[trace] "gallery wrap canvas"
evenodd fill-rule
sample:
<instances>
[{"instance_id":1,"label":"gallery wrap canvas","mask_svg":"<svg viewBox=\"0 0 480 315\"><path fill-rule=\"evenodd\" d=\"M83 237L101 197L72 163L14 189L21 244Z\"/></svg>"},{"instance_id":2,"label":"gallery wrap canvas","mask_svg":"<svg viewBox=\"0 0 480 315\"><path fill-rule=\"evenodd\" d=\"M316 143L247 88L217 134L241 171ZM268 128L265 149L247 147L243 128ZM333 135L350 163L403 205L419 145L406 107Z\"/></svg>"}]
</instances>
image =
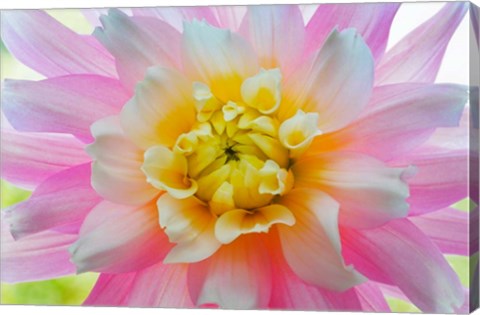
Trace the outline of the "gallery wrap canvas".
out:
<instances>
[{"instance_id":1,"label":"gallery wrap canvas","mask_svg":"<svg viewBox=\"0 0 480 315\"><path fill-rule=\"evenodd\" d=\"M1 11L1 304L68 305L115 307L248 309L373 312L469 313L478 307L478 234L479 48L478 7L468 2L422 2L414 3L377 3L272 5L5 10Z\"/></svg>"}]
</instances>

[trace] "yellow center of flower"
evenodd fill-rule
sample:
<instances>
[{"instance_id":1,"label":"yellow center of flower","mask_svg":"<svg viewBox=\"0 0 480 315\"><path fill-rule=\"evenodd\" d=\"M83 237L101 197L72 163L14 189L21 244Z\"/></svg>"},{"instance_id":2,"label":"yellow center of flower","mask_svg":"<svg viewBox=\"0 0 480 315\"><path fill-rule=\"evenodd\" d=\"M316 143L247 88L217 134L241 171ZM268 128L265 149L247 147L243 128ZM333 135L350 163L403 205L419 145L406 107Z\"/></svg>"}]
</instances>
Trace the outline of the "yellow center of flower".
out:
<instances>
[{"instance_id":1,"label":"yellow center of flower","mask_svg":"<svg viewBox=\"0 0 480 315\"><path fill-rule=\"evenodd\" d=\"M314 113L305 113L300 110L293 116L283 121L279 121L276 114L281 102L281 75L279 69L261 70L258 74L243 81L240 91L241 100L220 101L207 85L197 82L193 84L193 97L195 101L197 122L189 132L181 134L172 148L160 146L151 148L146 152L143 170L151 184L160 189L165 190L175 199L185 199L193 196L208 206L212 214L219 216L231 211L253 214L259 209L263 209L274 202L276 197L286 194L294 186L294 175L289 168L293 160L306 151L315 136L319 134L317 126L318 115ZM260 218L255 218L251 221L267 220L265 210Z\"/></svg>"}]
</instances>

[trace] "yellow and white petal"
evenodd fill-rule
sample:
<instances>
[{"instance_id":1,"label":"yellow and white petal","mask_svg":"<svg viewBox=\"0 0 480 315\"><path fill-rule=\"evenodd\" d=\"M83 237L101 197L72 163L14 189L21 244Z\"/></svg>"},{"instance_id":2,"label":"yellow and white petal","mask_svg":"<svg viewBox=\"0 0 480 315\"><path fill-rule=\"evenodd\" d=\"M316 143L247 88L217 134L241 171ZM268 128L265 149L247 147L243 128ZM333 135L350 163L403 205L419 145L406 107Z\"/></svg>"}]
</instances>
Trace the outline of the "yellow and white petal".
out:
<instances>
[{"instance_id":1,"label":"yellow and white petal","mask_svg":"<svg viewBox=\"0 0 480 315\"><path fill-rule=\"evenodd\" d=\"M244 107L237 105L237 103L230 101L222 107L223 117L224 115L224 120L227 122L231 121L234 119L240 114L244 112Z\"/></svg>"},{"instance_id":2,"label":"yellow and white petal","mask_svg":"<svg viewBox=\"0 0 480 315\"><path fill-rule=\"evenodd\" d=\"M247 134L250 138L263 152L266 155L277 163L282 167L287 167L289 162L288 153L287 149L280 143L280 141L275 138L265 135L258 133Z\"/></svg>"},{"instance_id":3,"label":"yellow and white petal","mask_svg":"<svg viewBox=\"0 0 480 315\"><path fill-rule=\"evenodd\" d=\"M231 175L230 182L234 188L234 198L235 204L238 208L247 209L252 209L267 204L272 200L273 196L269 194L260 194L258 188L260 183L261 177L258 170L262 166L258 166L258 169L245 159L241 157L237 168L232 171Z\"/></svg>"},{"instance_id":4,"label":"yellow and white petal","mask_svg":"<svg viewBox=\"0 0 480 315\"><path fill-rule=\"evenodd\" d=\"M179 72L175 70L159 67L153 67L148 69L144 80L137 84L134 97L126 103L121 113L121 124L126 134L135 144L144 149L157 145L161 145L172 147L180 135L190 131L195 122L195 111L192 93L191 83Z\"/></svg>"},{"instance_id":5,"label":"yellow and white petal","mask_svg":"<svg viewBox=\"0 0 480 315\"><path fill-rule=\"evenodd\" d=\"M283 224L289 226L295 225L295 218L290 210L284 206L276 204L267 206L251 211L237 209L229 211L220 216L217 221L215 227L215 236L221 243L226 244L230 243L242 234L255 233L266 233L273 224Z\"/></svg>"},{"instance_id":6,"label":"yellow and white petal","mask_svg":"<svg viewBox=\"0 0 480 315\"><path fill-rule=\"evenodd\" d=\"M229 178L231 171L231 166L228 164L223 165L223 166L209 174L197 179L199 188L197 192L198 197L203 200L211 200L213 196L219 187Z\"/></svg>"},{"instance_id":7,"label":"yellow and white petal","mask_svg":"<svg viewBox=\"0 0 480 315\"><path fill-rule=\"evenodd\" d=\"M183 44L183 59L185 69L193 80L203 82L210 86L212 92L218 99L224 103L230 100L235 101L240 100L240 87L242 82L247 78L255 74L258 70L258 62L255 54L249 43L240 36L227 30L216 28L203 21L195 21L184 23Z\"/></svg>"},{"instance_id":8,"label":"yellow and white petal","mask_svg":"<svg viewBox=\"0 0 480 315\"><path fill-rule=\"evenodd\" d=\"M174 147L174 152L186 155L187 156L191 154L194 150L198 144L198 140L197 136L195 132L188 132L190 133L186 133L179 136L176 143Z\"/></svg>"},{"instance_id":9,"label":"yellow and white petal","mask_svg":"<svg viewBox=\"0 0 480 315\"><path fill-rule=\"evenodd\" d=\"M279 126L279 122L275 119L271 117L267 116L261 116L255 119L254 119L248 124L248 128L251 128L253 131L260 132L273 137L277 137L278 130Z\"/></svg>"},{"instance_id":10,"label":"yellow and white petal","mask_svg":"<svg viewBox=\"0 0 480 315\"><path fill-rule=\"evenodd\" d=\"M169 238L170 242L178 243L168 254L163 263L189 263L202 260L213 254L221 245L215 238L213 231L216 218L210 212L208 206L194 197L180 200L173 197L167 194L165 194L158 199L157 204L159 215L159 222L161 227L165 228L165 232Z\"/></svg>"},{"instance_id":11,"label":"yellow and white petal","mask_svg":"<svg viewBox=\"0 0 480 315\"><path fill-rule=\"evenodd\" d=\"M332 198L321 191L312 189L293 189L290 193L282 198L279 202L291 210L296 219L296 223L292 227L278 226L279 235L285 259L294 272L305 282L331 290L342 292L367 280L363 276L354 270L352 266L345 266L341 251L341 245L338 227L338 218L339 204Z\"/></svg>"},{"instance_id":12,"label":"yellow and white petal","mask_svg":"<svg viewBox=\"0 0 480 315\"><path fill-rule=\"evenodd\" d=\"M318 113L306 113L299 109L294 116L286 120L280 125L279 132L279 138L282 145L290 150L290 157L295 158L304 153L308 148L312 142L314 137L321 134L321 131L317 128L318 118Z\"/></svg>"},{"instance_id":13,"label":"yellow and white petal","mask_svg":"<svg viewBox=\"0 0 480 315\"><path fill-rule=\"evenodd\" d=\"M92 169L92 185L97 193L107 200L117 203L127 205L142 205L151 200L159 193L158 189L149 184L145 175L140 169L143 162L143 151L130 141L123 133L118 116L112 116L100 120L94 123L91 128L95 141L87 147L87 151L94 161Z\"/></svg>"},{"instance_id":14,"label":"yellow and white petal","mask_svg":"<svg viewBox=\"0 0 480 315\"><path fill-rule=\"evenodd\" d=\"M256 109L263 114L272 114L278 109L281 99L281 74L279 69L275 69L267 70L261 69L258 74L244 81L241 87L241 95L244 102L251 107Z\"/></svg>"},{"instance_id":15,"label":"yellow and white petal","mask_svg":"<svg viewBox=\"0 0 480 315\"><path fill-rule=\"evenodd\" d=\"M176 153L163 146L156 146L149 149L145 152L145 157L144 162L141 168L147 177L147 181L155 187L159 189L166 190L168 193L176 198L181 199L192 196L197 190L198 186L195 180L189 178L187 172L187 159L181 154Z\"/></svg>"},{"instance_id":16,"label":"yellow and white petal","mask_svg":"<svg viewBox=\"0 0 480 315\"><path fill-rule=\"evenodd\" d=\"M238 122L238 128L243 129L249 129L250 127L250 123L254 120L259 117L261 117L261 113L254 109L249 107L247 107L244 113L240 118Z\"/></svg>"},{"instance_id":17,"label":"yellow and white petal","mask_svg":"<svg viewBox=\"0 0 480 315\"><path fill-rule=\"evenodd\" d=\"M195 178L218 158L223 152L218 148L218 144L215 142L215 138L212 138L212 141L204 143L199 144L197 148L194 153L189 156L188 163L188 173L190 177Z\"/></svg>"},{"instance_id":18,"label":"yellow and white petal","mask_svg":"<svg viewBox=\"0 0 480 315\"><path fill-rule=\"evenodd\" d=\"M211 201L209 203L210 208L213 213L217 215L221 215L227 211L234 209L235 205L233 197L234 192L233 187L229 182L225 181L217 190L212 197Z\"/></svg>"},{"instance_id":19,"label":"yellow and white petal","mask_svg":"<svg viewBox=\"0 0 480 315\"><path fill-rule=\"evenodd\" d=\"M204 141L206 141L210 138L212 137L212 128L211 124L207 122L203 122L198 124L193 127L192 132L194 132L198 138Z\"/></svg>"},{"instance_id":20,"label":"yellow and white petal","mask_svg":"<svg viewBox=\"0 0 480 315\"><path fill-rule=\"evenodd\" d=\"M264 166L259 172L261 179L259 187L259 192L263 194L282 195L289 191L293 185L293 176L292 172L285 169L281 168L278 164L271 160L267 160Z\"/></svg>"},{"instance_id":21,"label":"yellow and white petal","mask_svg":"<svg viewBox=\"0 0 480 315\"><path fill-rule=\"evenodd\" d=\"M212 93L210 89L206 84L199 82L193 82L193 97L195 101L195 106L197 113L197 118L199 122L204 122L208 121L214 112L221 108L221 103Z\"/></svg>"}]
</instances>

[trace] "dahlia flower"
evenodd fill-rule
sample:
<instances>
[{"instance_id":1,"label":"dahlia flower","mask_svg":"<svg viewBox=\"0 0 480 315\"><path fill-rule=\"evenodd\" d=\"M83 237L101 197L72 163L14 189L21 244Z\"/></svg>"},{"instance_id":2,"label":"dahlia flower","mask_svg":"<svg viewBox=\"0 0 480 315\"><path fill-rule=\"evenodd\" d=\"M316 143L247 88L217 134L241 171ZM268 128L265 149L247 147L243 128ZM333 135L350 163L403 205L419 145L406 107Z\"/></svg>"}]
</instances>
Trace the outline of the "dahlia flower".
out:
<instances>
[{"instance_id":1,"label":"dahlia flower","mask_svg":"<svg viewBox=\"0 0 480 315\"><path fill-rule=\"evenodd\" d=\"M41 81L9 80L3 81L2 178L34 191L29 199L7 209L2 219L2 280L9 282L33 281L89 271L101 274L85 305L237 308L390 311L384 296L389 293L410 301L424 312L458 312L468 307L468 295L443 254L468 255L467 215L450 207L467 196L467 149L464 132L468 132L467 86L434 83L449 40L468 9L468 3L450 3L386 52L390 27L400 4L353 4L343 5L162 8L87 10L86 15L97 26L92 35L78 35L42 11L2 11L2 39L10 52L24 64L46 77ZM311 18L301 12L313 9Z\"/></svg>"}]
</instances>

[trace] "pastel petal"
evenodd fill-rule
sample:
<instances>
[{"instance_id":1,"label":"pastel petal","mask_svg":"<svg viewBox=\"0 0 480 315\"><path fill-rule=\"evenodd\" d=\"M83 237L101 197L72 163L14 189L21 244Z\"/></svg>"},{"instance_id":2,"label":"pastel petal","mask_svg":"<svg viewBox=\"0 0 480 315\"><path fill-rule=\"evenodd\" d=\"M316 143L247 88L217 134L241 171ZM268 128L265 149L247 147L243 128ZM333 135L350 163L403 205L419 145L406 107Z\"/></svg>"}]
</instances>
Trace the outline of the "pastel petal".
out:
<instances>
[{"instance_id":1,"label":"pastel petal","mask_svg":"<svg viewBox=\"0 0 480 315\"><path fill-rule=\"evenodd\" d=\"M91 126L92 133L95 138L95 142L87 147L87 151L94 161L92 175L92 185L98 193L104 198L110 201L122 204L133 205L141 205L153 199L160 192L148 183L145 174L140 170L143 163L143 151L134 145L130 140L126 138L121 128L118 116L112 116L98 121Z\"/></svg>"},{"instance_id":2,"label":"pastel petal","mask_svg":"<svg viewBox=\"0 0 480 315\"><path fill-rule=\"evenodd\" d=\"M388 276L394 285L398 286L412 302L424 312L429 313L450 313L463 304L464 296L462 286L456 274L449 265L436 245L422 232L406 219L397 219L377 229L360 230L346 229L342 230L342 238L343 244L346 249L355 251L359 256L373 264L378 270ZM360 269L367 277L371 278L371 273L367 270ZM359 269L362 265L352 261Z\"/></svg>"},{"instance_id":3,"label":"pastel petal","mask_svg":"<svg viewBox=\"0 0 480 315\"><path fill-rule=\"evenodd\" d=\"M220 308L239 309L258 309L265 308L269 302L271 289L271 279L270 260L264 247L264 243L257 236L245 235L230 244L222 246L215 255L199 263L190 264L188 274L188 286L190 294L195 305L210 304L217 304Z\"/></svg>"},{"instance_id":4,"label":"pastel petal","mask_svg":"<svg viewBox=\"0 0 480 315\"><path fill-rule=\"evenodd\" d=\"M439 68L448 44L457 27L462 20L469 7L467 3L457 2L453 3L448 3L434 16L413 30L387 52L378 65L375 74L375 85L382 85L403 82L421 82L430 83L434 81L438 72Z\"/></svg>"},{"instance_id":5,"label":"pastel petal","mask_svg":"<svg viewBox=\"0 0 480 315\"><path fill-rule=\"evenodd\" d=\"M163 66L171 68L179 68L181 64L181 34L171 26L164 22L154 18L148 17L130 17L118 9L110 9L107 16L100 17L103 27L95 30L94 35L112 54L115 58L117 70L121 81L129 90L133 90L135 84L144 78L147 68L151 66Z\"/></svg>"},{"instance_id":6,"label":"pastel petal","mask_svg":"<svg viewBox=\"0 0 480 315\"><path fill-rule=\"evenodd\" d=\"M14 240L10 233L9 227L2 215L1 225L1 281L10 283L36 281L44 280L63 276L75 273L75 267L69 260L70 257L67 249L76 239L77 235L64 234L52 231L45 231L18 240Z\"/></svg>"},{"instance_id":7,"label":"pastel petal","mask_svg":"<svg viewBox=\"0 0 480 315\"><path fill-rule=\"evenodd\" d=\"M224 5L218 6L211 7L212 10L217 19L218 23L221 28L226 28L234 31L238 30L243 20L247 10L246 6L238 5Z\"/></svg>"},{"instance_id":8,"label":"pastel petal","mask_svg":"<svg viewBox=\"0 0 480 315\"><path fill-rule=\"evenodd\" d=\"M42 10L12 10L1 12L1 38L7 48L16 58L29 67L47 77L52 77L73 74L97 74L112 77L116 76L113 57L99 44L91 40L91 37L77 34Z\"/></svg>"},{"instance_id":9,"label":"pastel petal","mask_svg":"<svg viewBox=\"0 0 480 315\"><path fill-rule=\"evenodd\" d=\"M302 15L298 5L261 5L259 6L249 6L241 27L241 32L252 44L256 52L259 59L260 66L266 69L270 69L278 67L282 69L282 74L286 77L300 61L304 46L305 33Z\"/></svg>"},{"instance_id":10,"label":"pastel petal","mask_svg":"<svg viewBox=\"0 0 480 315\"><path fill-rule=\"evenodd\" d=\"M290 310L296 310L329 311L334 310L338 311L355 310L363 310L354 288L341 292L335 292L324 289L318 286L308 284L296 275L291 269L283 256L278 239L272 244L270 254L272 258L272 273L275 277L272 277L272 292L269 307L273 309Z\"/></svg>"},{"instance_id":11,"label":"pastel petal","mask_svg":"<svg viewBox=\"0 0 480 315\"><path fill-rule=\"evenodd\" d=\"M89 271L116 273L125 273L140 270L161 261L171 247L170 243L158 224L158 215L154 202L138 208L115 204L104 200L90 212L80 230L79 238L69 249L72 255L72 260L76 265L78 273Z\"/></svg>"},{"instance_id":12,"label":"pastel petal","mask_svg":"<svg viewBox=\"0 0 480 315\"><path fill-rule=\"evenodd\" d=\"M449 150L430 148L423 148L392 163L392 164L401 166L406 165L414 165L416 169L416 175L407 180L410 188L410 195L407 201L410 205L409 215L417 215L445 208L462 199L468 196L468 154L466 150Z\"/></svg>"},{"instance_id":13,"label":"pastel petal","mask_svg":"<svg viewBox=\"0 0 480 315\"><path fill-rule=\"evenodd\" d=\"M380 312L387 313L392 312L382 292L379 287L379 285L371 281L359 285L354 288L360 301L362 311L367 312Z\"/></svg>"},{"instance_id":14,"label":"pastel petal","mask_svg":"<svg viewBox=\"0 0 480 315\"><path fill-rule=\"evenodd\" d=\"M83 303L82 305L89 306L128 306L128 300L136 273L132 272L133 273L111 274L101 273L95 285L89 295Z\"/></svg>"},{"instance_id":15,"label":"pastel petal","mask_svg":"<svg viewBox=\"0 0 480 315\"><path fill-rule=\"evenodd\" d=\"M64 170L48 178L37 187L30 198L7 209L6 219L10 225L11 232L14 237L18 238L50 229L81 222L93 207L94 207L101 201L101 197L93 189L90 183L91 169L91 164L87 163Z\"/></svg>"},{"instance_id":16,"label":"pastel petal","mask_svg":"<svg viewBox=\"0 0 480 315\"><path fill-rule=\"evenodd\" d=\"M2 178L18 186L29 188L33 188L54 174L73 166L89 162L90 158L84 150L84 144L70 135L38 133L30 133L18 132L13 129L6 129L2 128L1 133L2 148L1 153L1 163L0 163Z\"/></svg>"},{"instance_id":17,"label":"pastel petal","mask_svg":"<svg viewBox=\"0 0 480 315\"><path fill-rule=\"evenodd\" d=\"M443 253L457 255L469 256L469 213L457 210L453 208L448 208L441 210L418 216L409 217L409 220L413 223L433 241L440 249Z\"/></svg>"},{"instance_id":18,"label":"pastel petal","mask_svg":"<svg viewBox=\"0 0 480 315\"><path fill-rule=\"evenodd\" d=\"M294 189L279 201L283 205L292 211L296 219L295 225L288 227L281 225L277 226L284 256L288 264L301 279L310 284L319 286L326 289L336 291L344 291L358 284L362 283L365 279L350 266L345 266L341 253L340 236L338 230L338 203L329 196L321 191L310 189Z\"/></svg>"},{"instance_id":19,"label":"pastel petal","mask_svg":"<svg viewBox=\"0 0 480 315\"><path fill-rule=\"evenodd\" d=\"M92 75L71 75L38 81L5 80L2 92L2 102L3 112L13 127L20 131L70 133L86 143L92 140L89 128L91 124L97 120L106 116L118 113L120 109L129 97L118 80Z\"/></svg>"},{"instance_id":20,"label":"pastel petal","mask_svg":"<svg viewBox=\"0 0 480 315\"><path fill-rule=\"evenodd\" d=\"M323 191L327 193L340 203L340 213L339 217L340 223L359 228L370 228L382 225L393 219L406 216L410 205L405 201L409 195L409 188L403 177L411 174L413 170L409 168L398 168L388 167L384 163L369 156L351 152L336 152L309 156L301 159L292 168L295 178L295 187L312 187Z\"/></svg>"},{"instance_id":21,"label":"pastel petal","mask_svg":"<svg viewBox=\"0 0 480 315\"><path fill-rule=\"evenodd\" d=\"M205 19L208 23L214 26L218 26L218 23L214 13L214 7L206 6L198 6L194 7L168 7L146 8L132 8L132 12L134 16L144 16L153 17L161 20L167 23L172 26L177 30L182 31L183 29L184 22L191 21L195 19L201 21Z\"/></svg>"},{"instance_id":22,"label":"pastel petal","mask_svg":"<svg viewBox=\"0 0 480 315\"><path fill-rule=\"evenodd\" d=\"M178 243L168 254L163 263L190 263L203 260L215 253L222 244L214 236L214 228L216 217L211 214L208 207L197 199L193 197L185 199L176 199L168 194L165 194L158 199L157 204L160 220L160 227L165 228L165 232L168 236L171 243Z\"/></svg>"},{"instance_id":23,"label":"pastel petal","mask_svg":"<svg viewBox=\"0 0 480 315\"><path fill-rule=\"evenodd\" d=\"M375 60L378 61L382 57L386 47L391 24L400 5L399 3L356 3L354 4L323 4L319 6L306 26L307 42L306 52L307 54L312 52L320 47L332 30L336 28L340 31L347 28L355 28L365 41L369 47Z\"/></svg>"},{"instance_id":24,"label":"pastel petal","mask_svg":"<svg viewBox=\"0 0 480 315\"><path fill-rule=\"evenodd\" d=\"M128 305L136 307L151 307L174 308L193 308L194 306L189 295L187 285L187 277L188 265L184 264L177 264L167 265L160 263L142 270L137 273L130 290Z\"/></svg>"},{"instance_id":25,"label":"pastel petal","mask_svg":"<svg viewBox=\"0 0 480 315\"><path fill-rule=\"evenodd\" d=\"M142 148L147 149L152 146L159 145L171 147L175 144L178 137L182 134L190 131L195 121L195 110L193 96L192 84L179 72L175 70L159 67L153 67L148 69L145 79L137 85L136 91L134 96L124 107L121 113L121 124L127 136L137 145Z\"/></svg>"},{"instance_id":26,"label":"pastel petal","mask_svg":"<svg viewBox=\"0 0 480 315\"><path fill-rule=\"evenodd\" d=\"M191 78L196 81L200 81L209 85L213 94L220 100L224 102L240 100L240 86L243 80L257 73L258 69L257 59L253 50L249 43L236 33L232 33L228 30L220 29L211 26L206 23L194 20L193 22L185 23L183 37L183 62L185 69Z\"/></svg>"},{"instance_id":27,"label":"pastel petal","mask_svg":"<svg viewBox=\"0 0 480 315\"><path fill-rule=\"evenodd\" d=\"M446 84L429 85L419 84L395 84L375 88L369 106L370 110L362 117L341 130L315 138L309 152L338 150L355 151L374 156L382 160L391 160L408 153L413 149L423 143L433 132L437 127L453 127L458 126L468 95L466 88L461 86Z\"/></svg>"},{"instance_id":28,"label":"pastel petal","mask_svg":"<svg viewBox=\"0 0 480 315\"><path fill-rule=\"evenodd\" d=\"M353 29L348 29L341 32L336 30L332 31L322 48L292 74L284 86L284 93L278 116L281 121L294 115L299 108L306 112L315 112L320 113L318 126L322 132L330 132L345 126L359 115L369 100L373 82L373 60L370 50L358 33Z\"/></svg>"}]
</instances>

